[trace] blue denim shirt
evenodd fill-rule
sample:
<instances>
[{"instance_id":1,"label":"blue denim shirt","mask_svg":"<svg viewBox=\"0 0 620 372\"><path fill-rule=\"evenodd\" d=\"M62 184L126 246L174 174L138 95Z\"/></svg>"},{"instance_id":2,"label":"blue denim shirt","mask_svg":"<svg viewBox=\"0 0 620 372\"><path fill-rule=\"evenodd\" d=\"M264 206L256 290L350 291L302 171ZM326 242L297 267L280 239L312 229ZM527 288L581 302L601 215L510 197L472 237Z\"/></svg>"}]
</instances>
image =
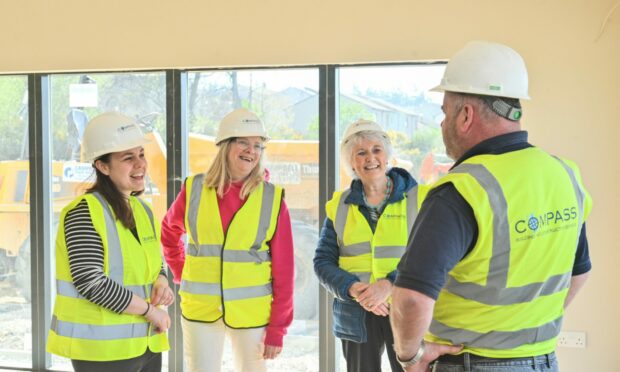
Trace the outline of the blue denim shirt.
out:
<instances>
[{"instance_id":1,"label":"blue denim shirt","mask_svg":"<svg viewBox=\"0 0 620 372\"><path fill-rule=\"evenodd\" d=\"M365 343L367 339L367 333L365 325L365 311L348 293L350 287L359 280L356 276L338 267L339 257L339 249L333 221L326 217L322 228L314 259L314 270L321 283L335 298L333 305L333 313L334 317L333 328L334 335L339 338L361 343ZM393 183L393 191L386 203L391 204L401 202L404 198L405 193L418 184L408 172L400 168L392 168L387 173ZM372 222L363 201L363 187L360 180L354 180L350 185L351 192L344 203L360 206L360 211L365 217L374 233L376 224ZM392 282L396 279L396 269L386 277Z\"/></svg>"}]
</instances>

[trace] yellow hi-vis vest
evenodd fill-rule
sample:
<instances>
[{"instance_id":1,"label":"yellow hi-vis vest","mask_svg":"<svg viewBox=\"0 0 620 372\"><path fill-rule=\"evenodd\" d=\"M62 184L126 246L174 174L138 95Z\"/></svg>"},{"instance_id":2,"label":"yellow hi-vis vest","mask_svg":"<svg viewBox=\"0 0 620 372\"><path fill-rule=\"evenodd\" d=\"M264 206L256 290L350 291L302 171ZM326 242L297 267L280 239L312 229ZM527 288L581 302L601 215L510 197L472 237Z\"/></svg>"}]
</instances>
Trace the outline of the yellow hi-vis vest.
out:
<instances>
[{"instance_id":1,"label":"yellow hi-vis vest","mask_svg":"<svg viewBox=\"0 0 620 372\"><path fill-rule=\"evenodd\" d=\"M436 183L434 187L451 182L472 208L478 225L478 239L471 252L449 272L448 280L436 301L430 333L425 336L428 341L465 345L464 351L487 357L506 358L533 356L549 353L555 349L557 336L561 327L564 301L570 284L575 256L582 225L591 210L591 200L582 183L578 169L574 164L554 157L537 148L528 148L499 155L483 155L472 157L456 167Z\"/></svg>"},{"instance_id":2,"label":"yellow hi-vis vest","mask_svg":"<svg viewBox=\"0 0 620 372\"><path fill-rule=\"evenodd\" d=\"M272 299L270 242L275 232L283 193L283 189L267 182L261 183L248 197L246 201L233 217L225 235L222 226L216 192L215 188L206 188L203 183L204 173L187 178L186 185L187 193L185 223L188 240L185 263L183 268L180 291L182 315L189 320L208 322L213 322L223 317L224 323L232 328L249 328L265 326L269 323Z\"/></svg>"},{"instance_id":3,"label":"yellow hi-vis vest","mask_svg":"<svg viewBox=\"0 0 620 372\"><path fill-rule=\"evenodd\" d=\"M151 208L139 198L130 197L129 202L133 213L140 242L135 238L130 229L125 228L115 217L111 208L99 192L80 196L64 208L61 214L56 243L56 277L57 291L52 320L47 343L47 352L72 359L94 361L107 361L122 360L137 357L145 353L147 348L154 352L161 352L169 349L166 333L156 334L145 319L141 315L119 314L91 302L80 295L74 286L70 270L65 237L65 217L82 199L87 201L94 228L101 237L104 251L104 272L108 277L140 297L148 300L152 286L161 271L162 263L159 239L159 225L153 217Z\"/></svg>"},{"instance_id":4,"label":"yellow hi-vis vest","mask_svg":"<svg viewBox=\"0 0 620 372\"><path fill-rule=\"evenodd\" d=\"M339 247L339 267L346 271L355 275L363 282L371 283L384 278L395 269L405 251L409 234L427 191L427 186L417 185L407 192L404 199L387 205L378 220L374 235L366 219L359 210L359 206L345 203L346 198L351 193L350 189L334 192L332 199L326 203L326 213L329 219L333 221Z\"/></svg>"}]
</instances>

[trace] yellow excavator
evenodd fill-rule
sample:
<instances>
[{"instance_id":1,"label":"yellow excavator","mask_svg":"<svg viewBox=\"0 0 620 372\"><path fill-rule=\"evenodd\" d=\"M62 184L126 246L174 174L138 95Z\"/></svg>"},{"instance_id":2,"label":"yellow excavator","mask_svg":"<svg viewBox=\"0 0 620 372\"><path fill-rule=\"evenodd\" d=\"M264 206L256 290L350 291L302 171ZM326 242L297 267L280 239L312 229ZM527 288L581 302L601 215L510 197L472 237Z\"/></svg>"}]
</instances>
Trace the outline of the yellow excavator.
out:
<instances>
[{"instance_id":1,"label":"yellow excavator","mask_svg":"<svg viewBox=\"0 0 620 372\"><path fill-rule=\"evenodd\" d=\"M318 238L318 141L273 140L268 143L267 162L271 182L283 185L286 191L286 201L292 217L296 262L296 319L316 319L316 302L318 298L318 285L312 269L312 259ZM29 160L9 160L0 162L0 259L0 280L14 280L26 299L30 300L30 287ZM52 161L52 208L54 213L52 230L55 237L60 210L89 186L88 178L93 174L92 165L75 160ZM148 178L144 198L152 203L157 217L163 217L167 207L167 196L166 151L164 142L158 133L152 129L146 117L155 118L152 114L139 119L144 125L145 132L151 142L144 147L148 163ZM217 150L214 141L214 137L190 133L188 162L190 174L206 171Z\"/></svg>"},{"instance_id":2,"label":"yellow excavator","mask_svg":"<svg viewBox=\"0 0 620 372\"><path fill-rule=\"evenodd\" d=\"M282 185L285 189L286 201L291 215L295 247L295 319L317 319L318 283L314 275L312 261L318 240L319 210L322 206L318 205L319 146L317 140L270 140L267 145L267 165L272 183ZM0 161L0 253L0 280L14 280L26 299L30 300L29 160L24 160ZM62 161L56 160L51 163L52 185L53 232L52 243L55 239L59 213L61 209L89 186L88 180L93 174L92 165L79 161L79 138L74 140L69 160ZM148 164L148 177L144 198L152 203L156 216L163 217L167 207L166 147L162 139L151 124L158 114L147 114L137 119L142 125L151 142L144 146ZM193 174L206 171L217 152L213 137L190 132L188 140L188 159L189 173ZM68 116L68 122L76 125L78 135L82 134L88 120L85 114L72 110ZM423 166L428 177L435 176L436 167L434 163ZM393 164L411 170L412 163L397 158ZM347 187L351 181L341 169L340 176L340 185ZM427 176L421 174L422 181ZM441 173L448 171L441 168Z\"/></svg>"}]
</instances>

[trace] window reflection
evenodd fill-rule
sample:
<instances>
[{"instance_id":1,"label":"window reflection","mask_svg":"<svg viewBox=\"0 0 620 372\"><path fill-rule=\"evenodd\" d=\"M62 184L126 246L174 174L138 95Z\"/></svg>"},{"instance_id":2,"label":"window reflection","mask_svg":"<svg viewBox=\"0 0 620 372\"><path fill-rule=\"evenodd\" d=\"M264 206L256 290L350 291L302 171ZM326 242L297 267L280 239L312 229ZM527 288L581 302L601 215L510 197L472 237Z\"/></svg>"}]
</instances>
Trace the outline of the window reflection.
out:
<instances>
[{"instance_id":1,"label":"window reflection","mask_svg":"<svg viewBox=\"0 0 620 372\"><path fill-rule=\"evenodd\" d=\"M55 242L56 233L60 211L77 196L83 193L88 186L94 173L91 164L82 161L81 150L82 135L90 119L104 112L117 111L136 119L152 142L144 146L148 164L146 188L143 198L152 203L156 218L161 219L166 212L166 158L165 154L166 116L166 98L165 75L158 72L152 73L143 73L56 74L51 77L51 115L52 181L53 211L52 242ZM52 355L52 369L73 370L68 359ZM55 278L55 259L52 253L51 281ZM54 293L56 287L52 285Z\"/></svg>"},{"instance_id":2,"label":"window reflection","mask_svg":"<svg viewBox=\"0 0 620 372\"><path fill-rule=\"evenodd\" d=\"M403 168L410 172L419 183L426 184L432 183L448 171L451 163L445 154L440 125L443 118L441 108L442 94L427 92L441 81L445 65L402 65L392 66L343 67L338 69L339 105L337 109L338 127L338 145L347 125L361 119L366 119L374 121L384 128L390 137L394 151L392 165ZM340 341L336 340L337 367L341 371L346 371L346 362L341 354ZM342 168L337 189L345 189L349 187L351 180ZM382 370L390 370L389 360L384 352L382 363Z\"/></svg>"},{"instance_id":3,"label":"window reflection","mask_svg":"<svg viewBox=\"0 0 620 372\"><path fill-rule=\"evenodd\" d=\"M32 323L31 319L30 252L29 171L28 148L28 99L27 80L25 76L1 76L0 81L0 158L0 365L16 367L31 367L31 359Z\"/></svg>"},{"instance_id":4,"label":"window reflection","mask_svg":"<svg viewBox=\"0 0 620 372\"><path fill-rule=\"evenodd\" d=\"M267 167L270 174L270 182L283 186L286 193L286 202L291 216L295 249L296 271L294 300L295 318L284 340L283 352L277 359L268 362L268 369L275 371L309 371L318 370L318 283L312 268L312 259L318 238L318 73L317 69L270 69L266 70L253 70L205 72L190 73L188 85L189 117L189 138L188 161L190 174L206 171L217 151L213 142L220 119L235 108L244 107L256 113L264 123L271 139L266 144ZM224 355L224 371L233 371L231 350L228 346Z\"/></svg>"}]
</instances>

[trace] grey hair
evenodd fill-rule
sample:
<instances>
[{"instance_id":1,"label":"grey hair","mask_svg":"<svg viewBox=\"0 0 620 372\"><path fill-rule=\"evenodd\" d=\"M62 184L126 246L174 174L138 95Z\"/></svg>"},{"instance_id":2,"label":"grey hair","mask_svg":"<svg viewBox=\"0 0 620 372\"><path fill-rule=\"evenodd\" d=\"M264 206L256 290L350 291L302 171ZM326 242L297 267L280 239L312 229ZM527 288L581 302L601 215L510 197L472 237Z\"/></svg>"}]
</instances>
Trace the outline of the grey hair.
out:
<instances>
[{"instance_id":1,"label":"grey hair","mask_svg":"<svg viewBox=\"0 0 620 372\"><path fill-rule=\"evenodd\" d=\"M341 164L349 177L353 179L359 178L355 173L352 167L353 149L356 145L360 144L362 140L366 139L367 140L377 141L381 143L387 155L387 163L386 171L390 169L389 163L392 158L393 152L392 142L386 134L378 131L361 131L352 135L340 145L340 158Z\"/></svg>"}]
</instances>

